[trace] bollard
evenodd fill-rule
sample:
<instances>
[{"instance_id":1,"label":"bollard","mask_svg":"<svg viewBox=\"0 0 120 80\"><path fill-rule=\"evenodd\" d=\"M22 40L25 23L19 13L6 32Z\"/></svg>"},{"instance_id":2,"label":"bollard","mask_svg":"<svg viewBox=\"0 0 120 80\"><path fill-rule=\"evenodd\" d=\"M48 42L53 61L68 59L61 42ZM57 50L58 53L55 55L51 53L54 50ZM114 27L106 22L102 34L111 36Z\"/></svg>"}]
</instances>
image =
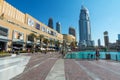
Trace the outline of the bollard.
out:
<instances>
[{"instance_id":1,"label":"bollard","mask_svg":"<svg viewBox=\"0 0 120 80\"><path fill-rule=\"evenodd\" d=\"M82 59L84 59L84 54L82 54Z\"/></svg>"},{"instance_id":2,"label":"bollard","mask_svg":"<svg viewBox=\"0 0 120 80\"><path fill-rule=\"evenodd\" d=\"M89 52L87 55L87 59L90 59L91 58L91 54Z\"/></svg>"},{"instance_id":3,"label":"bollard","mask_svg":"<svg viewBox=\"0 0 120 80\"><path fill-rule=\"evenodd\" d=\"M93 54L91 54L91 59L93 59Z\"/></svg>"},{"instance_id":4,"label":"bollard","mask_svg":"<svg viewBox=\"0 0 120 80\"><path fill-rule=\"evenodd\" d=\"M117 54L116 55L116 61L118 61Z\"/></svg>"}]
</instances>

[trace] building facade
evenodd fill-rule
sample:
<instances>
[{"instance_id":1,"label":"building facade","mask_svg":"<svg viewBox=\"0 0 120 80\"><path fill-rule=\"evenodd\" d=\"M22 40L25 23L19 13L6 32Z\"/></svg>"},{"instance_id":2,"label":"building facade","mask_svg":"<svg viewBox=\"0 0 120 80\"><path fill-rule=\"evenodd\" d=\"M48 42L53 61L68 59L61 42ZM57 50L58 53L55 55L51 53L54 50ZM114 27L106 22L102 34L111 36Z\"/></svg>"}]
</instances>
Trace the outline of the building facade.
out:
<instances>
[{"instance_id":1,"label":"building facade","mask_svg":"<svg viewBox=\"0 0 120 80\"><path fill-rule=\"evenodd\" d=\"M83 6L82 5L80 13L79 26L79 43L80 45L84 45L88 46L87 42L88 44L91 40L91 29L90 22L89 13L88 9Z\"/></svg>"},{"instance_id":2,"label":"building facade","mask_svg":"<svg viewBox=\"0 0 120 80\"><path fill-rule=\"evenodd\" d=\"M118 34L118 40L120 40L120 34Z\"/></svg>"},{"instance_id":3,"label":"building facade","mask_svg":"<svg viewBox=\"0 0 120 80\"><path fill-rule=\"evenodd\" d=\"M75 42L76 44L76 40L75 36L68 34L63 34L63 46L65 46L67 48L65 49L69 51L69 49L72 50L70 49L75 48L75 46L71 46L71 44Z\"/></svg>"},{"instance_id":4,"label":"building facade","mask_svg":"<svg viewBox=\"0 0 120 80\"><path fill-rule=\"evenodd\" d=\"M76 38L72 35L67 34L63 34L63 39L67 41L69 43L74 42L72 41L76 41Z\"/></svg>"},{"instance_id":5,"label":"building facade","mask_svg":"<svg viewBox=\"0 0 120 80\"><path fill-rule=\"evenodd\" d=\"M108 47L109 45L109 39L108 32L106 30L104 33L104 41L105 47Z\"/></svg>"},{"instance_id":6,"label":"building facade","mask_svg":"<svg viewBox=\"0 0 120 80\"><path fill-rule=\"evenodd\" d=\"M118 49L120 52L120 34L118 34L118 40L116 40L117 51Z\"/></svg>"},{"instance_id":7,"label":"building facade","mask_svg":"<svg viewBox=\"0 0 120 80\"><path fill-rule=\"evenodd\" d=\"M101 42L99 38L98 40L98 47L102 46L101 45Z\"/></svg>"},{"instance_id":8,"label":"building facade","mask_svg":"<svg viewBox=\"0 0 120 80\"><path fill-rule=\"evenodd\" d=\"M49 18L48 23L48 27L53 28L51 29L55 28L53 26L53 19L51 18Z\"/></svg>"},{"instance_id":9,"label":"building facade","mask_svg":"<svg viewBox=\"0 0 120 80\"><path fill-rule=\"evenodd\" d=\"M61 33L61 26L60 22L57 22L56 25L56 31L59 33Z\"/></svg>"},{"instance_id":10,"label":"building facade","mask_svg":"<svg viewBox=\"0 0 120 80\"><path fill-rule=\"evenodd\" d=\"M35 34L36 36L43 35L44 35L44 38L50 39L57 40L61 42L63 41L63 35L58 33L58 32L50 28L46 25L36 19L28 14L25 14L20 11L5 1L4 0L0 0L0 50L6 50L4 51L12 50L14 48L22 50L24 50L28 47L26 46L31 46L32 44L36 45L39 44L40 40L34 39L36 38L32 39L28 36L31 34Z\"/></svg>"},{"instance_id":11,"label":"building facade","mask_svg":"<svg viewBox=\"0 0 120 80\"><path fill-rule=\"evenodd\" d=\"M75 36L76 38L76 32L75 28L71 27L69 27L69 34Z\"/></svg>"}]
</instances>

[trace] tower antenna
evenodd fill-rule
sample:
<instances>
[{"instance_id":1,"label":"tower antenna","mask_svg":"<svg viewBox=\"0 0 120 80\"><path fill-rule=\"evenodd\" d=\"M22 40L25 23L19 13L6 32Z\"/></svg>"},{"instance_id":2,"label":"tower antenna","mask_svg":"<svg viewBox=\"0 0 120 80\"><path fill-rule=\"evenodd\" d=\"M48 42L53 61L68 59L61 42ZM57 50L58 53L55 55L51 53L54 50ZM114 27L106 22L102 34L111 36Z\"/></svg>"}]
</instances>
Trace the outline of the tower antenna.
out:
<instances>
[{"instance_id":1,"label":"tower antenna","mask_svg":"<svg viewBox=\"0 0 120 80\"><path fill-rule=\"evenodd\" d=\"M84 4L84 0L82 0L82 7Z\"/></svg>"}]
</instances>

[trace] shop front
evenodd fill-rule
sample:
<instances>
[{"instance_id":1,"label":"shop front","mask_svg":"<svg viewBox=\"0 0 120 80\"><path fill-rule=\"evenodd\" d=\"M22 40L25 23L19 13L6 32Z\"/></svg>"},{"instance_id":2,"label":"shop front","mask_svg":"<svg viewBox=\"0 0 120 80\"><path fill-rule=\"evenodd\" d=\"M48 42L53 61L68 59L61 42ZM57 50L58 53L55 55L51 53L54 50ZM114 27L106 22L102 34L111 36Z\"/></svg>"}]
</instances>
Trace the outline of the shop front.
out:
<instances>
[{"instance_id":1,"label":"shop front","mask_svg":"<svg viewBox=\"0 0 120 80\"><path fill-rule=\"evenodd\" d=\"M32 49L34 46L34 37L32 35L28 35L26 45L26 49Z\"/></svg>"},{"instance_id":2,"label":"shop front","mask_svg":"<svg viewBox=\"0 0 120 80\"><path fill-rule=\"evenodd\" d=\"M0 51L5 51L6 49L7 40L6 43L4 40L0 39Z\"/></svg>"},{"instance_id":3,"label":"shop front","mask_svg":"<svg viewBox=\"0 0 120 80\"><path fill-rule=\"evenodd\" d=\"M18 51L19 50L23 50L24 46L24 34L23 33L18 31L14 31L13 34L12 49L13 50Z\"/></svg>"},{"instance_id":4,"label":"shop front","mask_svg":"<svg viewBox=\"0 0 120 80\"><path fill-rule=\"evenodd\" d=\"M16 50L14 51L23 50L23 48L24 42L20 41L13 41L12 44L12 49Z\"/></svg>"},{"instance_id":5,"label":"shop front","mask_svg":"<svg viewBox=\"0 0 120 80\"><path fill-rule=\"evenodd\" d=\"M34 45L34 43L30 41L27 41L26 44L26 48L28 49L32 49Z\"/></svg>"},{"instance_id":6,"label":"shop front","mask_svg":"<svg viewBox=\"0 0 120 80\"><path fill-rule=\"evenodd\" d=\"M7 42L9 41L8 38L8 29L6 28L4 28L0 26L0 51L6 51L7 49Z\"/></svg>"}]
</instances>

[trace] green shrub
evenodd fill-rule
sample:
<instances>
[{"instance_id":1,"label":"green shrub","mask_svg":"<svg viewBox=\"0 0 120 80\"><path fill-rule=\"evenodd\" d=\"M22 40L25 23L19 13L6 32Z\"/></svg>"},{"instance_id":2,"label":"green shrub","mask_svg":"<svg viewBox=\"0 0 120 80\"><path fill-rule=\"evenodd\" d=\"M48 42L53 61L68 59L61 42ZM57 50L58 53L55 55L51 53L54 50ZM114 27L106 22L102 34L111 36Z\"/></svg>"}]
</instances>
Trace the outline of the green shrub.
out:
<instances>
[{"instance_id":1,"label":"green shrub","mask_svg":"<svg viewBox=\"0 0 120 80\"><path fill-rule=\"evenodd\" d=\"M27 53L27 51L25 49L24 51L20 51L20 53Z\"/></svg>"},{"instance_id":2,"label":"green shrub","mask_svg":"<svg viewBox=\"0 0 120 80\"><path fill-rule=\"evenodd\" d=\"M0 57L10 56L12 54L1 52L0 53Z\"/></svg>"}]
</instances>

